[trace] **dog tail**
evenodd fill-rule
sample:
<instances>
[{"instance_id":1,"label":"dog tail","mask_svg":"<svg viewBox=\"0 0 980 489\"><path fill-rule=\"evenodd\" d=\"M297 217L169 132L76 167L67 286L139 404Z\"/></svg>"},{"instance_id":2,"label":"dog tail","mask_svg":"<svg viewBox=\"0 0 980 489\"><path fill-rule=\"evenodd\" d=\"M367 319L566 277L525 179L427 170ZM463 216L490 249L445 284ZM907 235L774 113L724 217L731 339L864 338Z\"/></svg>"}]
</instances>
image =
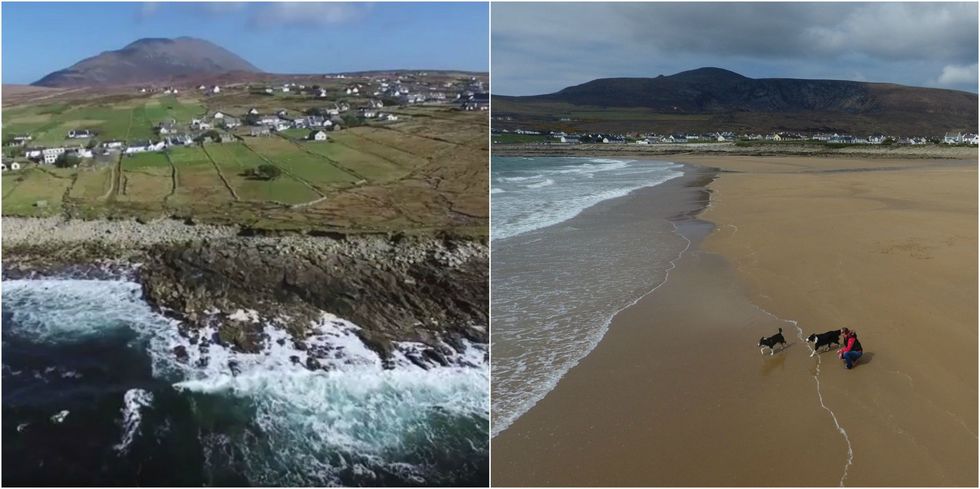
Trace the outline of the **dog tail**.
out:
<instances>
[{"instance_id":1,"label":"dog tail","mask_svg":"<svg viewBox=\"0 0 980 489\"><path fill-rule=\"evenodd\" d=\"M778 333L781 334L782 332L782 328L780 328L782 327L778 328Z\"/></svg>"}]
</instances>

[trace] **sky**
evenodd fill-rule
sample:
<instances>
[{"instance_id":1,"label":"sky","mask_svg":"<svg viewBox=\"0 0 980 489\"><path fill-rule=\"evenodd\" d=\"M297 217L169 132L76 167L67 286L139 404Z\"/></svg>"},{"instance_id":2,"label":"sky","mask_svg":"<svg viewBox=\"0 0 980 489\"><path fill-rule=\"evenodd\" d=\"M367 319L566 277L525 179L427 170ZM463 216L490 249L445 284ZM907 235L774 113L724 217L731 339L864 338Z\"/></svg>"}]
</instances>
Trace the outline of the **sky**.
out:
<instances>
[{"instance_id":1,"label":"sky","mask_svg":"<svg viewBox=\"0 0 980 489\"><path fill-rule=\"evenodd\" d=\"M978 92L978 3L511 3L492 4L492 85L494 93L505 95L531 95L549 93L598 78L613 77L655 77L707 66L727 69L752 78L802 78L884 82Z\"/></svg>"},{"instance_id":2,"label":"sky","mask_svg":"<svg viewBox=\"0 0 980 489\"><path fill-rule=\"evenodd\" d=\"M119 49L140 38L189 36L208 40L237 54L262 70L275 73L319 73L395 69L451 69L488 72L489 44L488 5L484 3L177 3L156 2L136 3L3 3L2 7L2 82L16 84L31 83L54 71L66 68L83 59L106 51Z\"/></svg>"}]
</instances>

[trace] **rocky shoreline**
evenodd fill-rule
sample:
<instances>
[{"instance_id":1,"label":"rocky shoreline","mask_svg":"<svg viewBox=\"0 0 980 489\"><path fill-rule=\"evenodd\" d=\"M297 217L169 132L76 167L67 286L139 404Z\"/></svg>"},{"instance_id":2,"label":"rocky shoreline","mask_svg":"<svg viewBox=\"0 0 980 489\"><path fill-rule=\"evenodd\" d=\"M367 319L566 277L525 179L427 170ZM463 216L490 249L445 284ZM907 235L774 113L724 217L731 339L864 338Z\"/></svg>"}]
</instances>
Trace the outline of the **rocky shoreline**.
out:
<instances>
[{"instance_id":1,"label":"rocky shoreline","mask_svg":"<svg viewBox=\"0 0 980 489\"><path fill-rule=\"evenodd\" d=\"M212 340L242 351L255 351L262 345L264 324L274 324L288 330L298 346L324 311L360 325L357 335L388 364L396 345L404 341L422 344L420 365L445 365L448 357L465 349L465 343L488 343L489 257L487 242L456 237L408 236L402 234L314 236L294 234L279 236L251 236L236 227L189 224L166 219L143 223L127 221L2 218L3 278L52 277L93 278L128 277L142 284L144 298L157 310L180 321L185 334L208 327L218 331Z\"/></svg>"}]
</instances>

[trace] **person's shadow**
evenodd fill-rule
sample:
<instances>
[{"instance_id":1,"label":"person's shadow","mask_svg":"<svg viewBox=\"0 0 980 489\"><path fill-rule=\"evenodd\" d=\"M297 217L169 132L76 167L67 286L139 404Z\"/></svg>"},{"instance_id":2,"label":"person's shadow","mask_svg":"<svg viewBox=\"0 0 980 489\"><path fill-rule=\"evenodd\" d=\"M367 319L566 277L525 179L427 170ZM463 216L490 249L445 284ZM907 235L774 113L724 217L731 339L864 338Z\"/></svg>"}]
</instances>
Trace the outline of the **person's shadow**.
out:
<instances>
[{"instance_id":1,"label":"person's shadow","mask_svg":"<svg viewBox=\"0 0 980 489\"><path fill-rule=\"evenodd\" d=\"M865 351L858 360L854 363L853 367L855 368L864 364L871 363L875 353Z\"/></svg>"}]
</instances>

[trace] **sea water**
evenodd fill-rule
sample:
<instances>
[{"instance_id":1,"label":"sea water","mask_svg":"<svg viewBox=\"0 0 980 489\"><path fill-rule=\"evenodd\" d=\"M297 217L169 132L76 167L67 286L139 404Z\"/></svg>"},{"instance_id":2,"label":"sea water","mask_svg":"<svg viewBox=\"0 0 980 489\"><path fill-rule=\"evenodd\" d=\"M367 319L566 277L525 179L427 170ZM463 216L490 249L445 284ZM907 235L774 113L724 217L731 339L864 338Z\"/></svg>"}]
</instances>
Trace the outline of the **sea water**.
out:
<instances>
[{"instance_id":1,"label":"sea water","mask_svg":"<svg viewBox=\"0 0 980 489\"><path fill-rule=\"evenodd\" d=\"M281 329L265 324L265 341L259 353L239 353L221 344L214 329L180 331L182 325L153 311L142 298L139 284L125 280L44 279L3 281L3 480L4 484L215 485L486 485L488 470L488 370L485 346L468 344L465 351L451 358L450 366L422 369L405 356L421 346L405 342L396 346L394 369L384 370L380 358L359 341L354 324L325 313L299 345ZM311 351L327 369L312 371L302 365ZM236 318L254 318L250 311L235 311ZM177 358L176 347L186 350L186 358Z\"/></svg>"},{"instance_id":2,"label":"sea water","mask_svg":"<svg viewBox=\"0 0 980 489\"><path fill-rule=\"evenodd\" d=\"M653 187L683 175L683 166L665 161L568 157L493 157L492 162L492 355L492 434L500 433L554 388L562 376L593 349L605 333L614 315L656 287L687 244L660 211L629 205L613 206L637 189Z\"/></svg>"}]
</instances>

